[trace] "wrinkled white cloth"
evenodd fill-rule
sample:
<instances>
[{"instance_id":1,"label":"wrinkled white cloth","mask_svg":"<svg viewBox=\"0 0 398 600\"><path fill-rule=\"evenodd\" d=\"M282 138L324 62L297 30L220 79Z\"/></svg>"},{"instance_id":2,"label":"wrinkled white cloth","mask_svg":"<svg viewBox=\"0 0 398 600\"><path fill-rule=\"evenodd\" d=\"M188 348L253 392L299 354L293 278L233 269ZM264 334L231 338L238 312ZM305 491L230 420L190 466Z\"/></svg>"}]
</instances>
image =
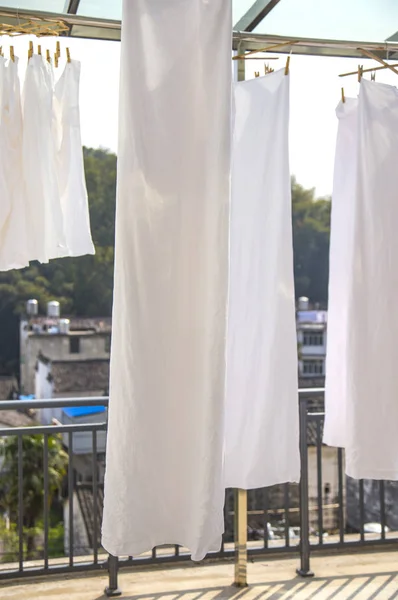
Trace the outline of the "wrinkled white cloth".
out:
<instances>
[{"instance_id":1,"label":"wrinkled white cloth","mask_svg":"<svg viewBox=\"0 0 398 600\"><path fill-rule=\"evenodd\" d=\"M6 178L6 167L5 163L7 152L5 132L6 102L7 88L6 59L0 55L0 236L11 209L11 204L7 189Z\"/></svg>"},{"instance_id":2,"label":"wrinkled white cloth","mask_svg":"<svg viewBox=\"0 0 398 600\"><path fill-rule=\"evenodd\" d=\"M235 84L234 91L235 124L233 145L230 244L230 265L227 370L225 468L226 486L247 489L263 487L284 482L298 482L300 477L298 400L298 371L294 289L291 204L288 137L289 121L289 79L283 69L267 76Z\"/></svg>"},{"instance_id":3,"label":"wrinkled white cloth","mask_svg":"<svg viewBox=\"0 0 398 600\"><path fill-rule=\"evenodd\" d=\"M356 478L396 480L398 476L398 379L397 375L398 355L398 320L397 301L398 279L398 239L396 228L398 221L398 91L395 87L362 79L359 96L358 117L358 136L357 177L355 199L355 216L353 234L355 251L349 299L347 342L347 424L346 471L349 476Z\"/></svg>"},{"instance_id":4,"label":"wrinkled white cloth","mask_svg":"<svg viewBox=\"0 0 398 600\"><path fill-rule=\"evenodd\" d=\"M46 263L52 258L68 255L63 224L63 217L58 186L56 147L53 124L53 79L49 65L38 55L33 55L29 61L26 72L23 95L23 166L24 192L27 220L29 224L28 233L28 243L29 259Z\"/></svg>"},{"instance_id":5,"label":"wrinkled white cloth","mask_svg":"<svg viewBox=\"0 0 398 600\"><path fill-rule=\"evenodd\" d=\"M326 365L324 443L338 447L345 447L348 439L346 429L347 383L346 374L350 367L347 354L347 342L351 326L348 316L350 300L350 284L352 275L355 246L354 233L355 218L354 214L357 172L357 141L358 99L347 97L344 103L340 102L336 110L338 121L331 214L329 273L328 317Z\"/></svg>"},{"instance_id":6,"label":"wrinkled white cloth","mask_svg":"<svg viewBox=\"0 0 398 600\"><path fill-rule=\"evenodd\" d=\"M226 321L228 274L228 237L231 130L231 0L184 0L125 0L123 4L115 274L109 417L102 544L113 555L137 555L159 544L179 544L189 548L195 561L203 558L208 551L220 549L223 526L224 489L222 471L223 464Z\"/></svg>"},{"instance_id":7,"label":"wrinkled white cloth","mask_svg":"<svg viewBox=\"0 0 398 600\"><path fill-rule=\"evenodd\" d=\"M0 56L1 74L1 169L1 199L3 210L5 205L9 207L6 218L0 228L0 270L2 271L29 266L29 261L27 242L27 234L25 200L23 192L22 161L22 118L20 84L18 73L18 59L11 61L5 67L5 61Z\"/></svg>"},{"instance_id":8,"label":"wrinkled white cloth","mask_svg":"<svg viewBox=\"0 0 398 600\"><path fill-rule=\"evenodd\" d=\"M81 62L72 59L71 62L67 62L64 71L55 86L54 106L56 123L57 174L65 237L69 256L78 256L95 253L91 237L87 190L85 180L80 125L79 92Z\"/></svg>"}]
</instances>

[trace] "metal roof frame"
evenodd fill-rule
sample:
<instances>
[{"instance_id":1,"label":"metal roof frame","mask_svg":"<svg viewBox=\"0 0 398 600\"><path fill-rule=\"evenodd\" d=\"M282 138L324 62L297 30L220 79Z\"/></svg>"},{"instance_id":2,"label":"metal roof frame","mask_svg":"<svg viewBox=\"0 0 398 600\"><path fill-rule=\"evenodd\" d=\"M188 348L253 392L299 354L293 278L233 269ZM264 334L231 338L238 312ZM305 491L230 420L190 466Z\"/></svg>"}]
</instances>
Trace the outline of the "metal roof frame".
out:
<instances>
[{"instance_id":1,"label":"metal roof frame","mask_svg":"<svg viewBox=\"0 0 398 600\"><path fill-rule=\"evenodd\" d=\"M355 58L365 59L361 48L371 51L383 60L398 59L398 42L381 42L377 43L307 38L295 38L294 44L289 44L293 38L264 34L252 33L250 29L258 18L263 15L260 20L274 8L279 0L257 0L237 24L241 23L250 30L233 31L233 49L241 53L252 50L258 50L269 45L281 44L280 48L274 51L278 53L290 53L302 55ZM0 6L0 17L4 22L14 24L18 21L39 19L62 20L68 27L68 31L61 35L91 39L120 41L121 21L80 16L73 11L77 11L80 0L70 0L67 13L55 13L27 10L19 10L17 15L15 9Z\"/></svg>"}]
</instances>

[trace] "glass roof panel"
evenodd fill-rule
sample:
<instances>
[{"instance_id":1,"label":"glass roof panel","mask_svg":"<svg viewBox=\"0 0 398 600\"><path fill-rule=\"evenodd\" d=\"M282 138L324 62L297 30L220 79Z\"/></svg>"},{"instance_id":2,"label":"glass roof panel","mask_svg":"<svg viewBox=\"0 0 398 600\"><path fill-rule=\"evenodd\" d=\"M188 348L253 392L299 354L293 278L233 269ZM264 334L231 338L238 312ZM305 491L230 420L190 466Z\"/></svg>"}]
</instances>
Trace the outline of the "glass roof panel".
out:
<instances>
[{"instance_id":1,"label":"glass roof panel","mask_svg":"<svg viewBox=\"0 0 398 600\"><path fill-rule=\"evenodd\" d=\"M254 32L280 36L327 39L380 42L387 40L398 31L398 4L397 0L340 0L281 0L256 28Z\"/></svg>"},{"instance_id":2,"label":"glass roof panel","mask_svg":"<svg viewBox=\"0 0 398 600\"><path fill-rule=\"evenodd\" d=\"M65 12L69 3L65 0L3 0L5 1L0 0L0 8L9 9L13 9L17 12L18 9L22 10L39 11L49 12L56 13L60 13Z\"/></svg>"},{"instance_id":3,"label":"glass roof panel","mask_svg":"<svg viewBox=\"0 0 398 600\"><path fill-rule=\"evenodd\" d=\"M77 15L99 18L117 20L121 20L122 12L122 0L80 0Z\"/></svg>"}]
</instances>

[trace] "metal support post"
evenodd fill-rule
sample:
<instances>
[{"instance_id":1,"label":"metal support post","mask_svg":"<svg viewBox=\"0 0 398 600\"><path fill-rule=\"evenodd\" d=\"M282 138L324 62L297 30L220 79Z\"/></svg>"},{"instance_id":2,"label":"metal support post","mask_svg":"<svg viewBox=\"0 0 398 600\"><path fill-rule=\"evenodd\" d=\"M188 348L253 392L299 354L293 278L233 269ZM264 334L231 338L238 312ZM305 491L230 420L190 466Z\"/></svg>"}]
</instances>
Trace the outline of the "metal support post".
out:
<instances>
[{"instance_id":1,"label":"metal support post","mask_svg":"<svg viewBox=\"0 0 398 600\"><path fill-rule=\"evenodd\" d=\"M105 588L105 593L107 597L113 597L120 596L122 593L118 586L118 557L113 556L109 554L108 559L108 568L109 582L109 586Z\"/></svg>"},{"instance_id":2,"label":"metal support post","mask_svg":"<svg viewBox=\"0 0 398 600\"><path fill-rule=\"evenodd\" d=\"M309 529L309 506L308 483L308 458L307 435L307 399L299 399L300 433L301 478L300 479L300 567L296 573L302 577L311 577L314 575L310 568L310 552Z\"/></svg>"},{"instance_id":3,"label":"metal support post","mask_svg":"<svg viewBox=\"0 0 398 600\"><path fill-rule=\"evenodd\" d=\"M235 576L234 585L238 587L246 587L247 585L247 491L242 489L237 489L235 492L235 506L234 510L235 520Z\"/></svg>"}]
</instances>

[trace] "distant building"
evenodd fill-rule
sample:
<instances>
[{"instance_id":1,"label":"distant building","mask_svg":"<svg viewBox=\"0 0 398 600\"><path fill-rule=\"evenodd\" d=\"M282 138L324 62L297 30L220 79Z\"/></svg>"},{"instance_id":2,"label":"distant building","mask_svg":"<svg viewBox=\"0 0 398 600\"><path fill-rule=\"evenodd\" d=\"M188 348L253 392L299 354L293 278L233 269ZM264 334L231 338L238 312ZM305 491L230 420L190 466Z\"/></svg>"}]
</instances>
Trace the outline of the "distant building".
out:
<instances>
[{"instance_id":1,"label":"distant building","mask_svg":"<svg viewBox=\"0 0 398 600\"><path fill-rule=\"evenodd\" d=\"M324 387L325 381L325 367L327 336L327 311L315 308L310 310L308 298L303 297L298 300L298 308L296 317L297 337L299 360L299 387Z\"/></svg>"}]
</instances>

